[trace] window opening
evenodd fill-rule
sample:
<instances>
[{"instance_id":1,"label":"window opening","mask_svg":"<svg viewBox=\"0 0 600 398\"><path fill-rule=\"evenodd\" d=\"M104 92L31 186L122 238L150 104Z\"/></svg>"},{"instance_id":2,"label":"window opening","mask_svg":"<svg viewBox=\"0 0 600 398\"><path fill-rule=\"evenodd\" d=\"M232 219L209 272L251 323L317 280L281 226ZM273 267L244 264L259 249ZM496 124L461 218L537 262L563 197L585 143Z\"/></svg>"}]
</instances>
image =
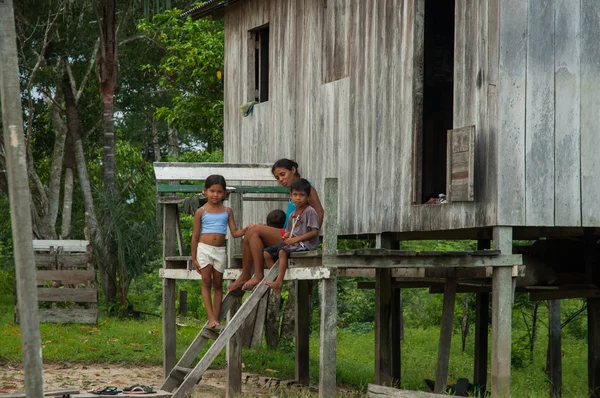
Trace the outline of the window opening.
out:
<instances>
[{"instance_id":1,"label":"window opening","mask_svg":"<svg viewBox=\"0 0 600 398\"><path fill-rule=\"evenodd\" d=\"M269 28L268 25L251 32L254 42L254 100L258 103L268 101L269 93Z\"/></svg>"},{"instance_id":2,"label":"window opening","mask_svg":"<svg viewBox=\"0 0 600 398\"><path fill-rule=\"evenodd\" d=\"M421 134L421 144L420 169L420 197L415 198L418 203L425 203L446 193L446 185L447 131L453 128L454 66L454 58L455 6L454 1L425 0L423 60L423 114Z\"/></svg>"}]
</instances>

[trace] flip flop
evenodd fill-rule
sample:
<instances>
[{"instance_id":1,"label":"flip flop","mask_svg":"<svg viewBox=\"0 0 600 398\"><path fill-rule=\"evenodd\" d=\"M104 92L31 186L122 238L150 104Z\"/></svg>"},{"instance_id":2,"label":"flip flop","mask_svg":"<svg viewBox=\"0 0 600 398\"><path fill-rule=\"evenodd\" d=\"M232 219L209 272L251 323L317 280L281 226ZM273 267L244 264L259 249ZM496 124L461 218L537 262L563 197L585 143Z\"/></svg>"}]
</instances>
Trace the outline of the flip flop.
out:
<instances>
[{"instance_id":1,"label":"flip flop","mask_svg":"<svg viewBox=\"0 0 600 398\"><path fill-rule=\"evenodd\" d=\"M90 390L87 392L97 395L117 395L123 391L119 390L116 386L104 386L106 387Z\"/></svg>"},{"instance_id":2,"label":"flip flop","mask_svg":"<svg viewBox=\"0 0 600 398\"><path fill-rule=\"evenodd\" d=\"M158 392L154 390L153 389L153 388L149 386L141 384L135 384L130 387L126 388L123 389L124 392L128 394L150 394Z\"/></svg>"}]
</instances>

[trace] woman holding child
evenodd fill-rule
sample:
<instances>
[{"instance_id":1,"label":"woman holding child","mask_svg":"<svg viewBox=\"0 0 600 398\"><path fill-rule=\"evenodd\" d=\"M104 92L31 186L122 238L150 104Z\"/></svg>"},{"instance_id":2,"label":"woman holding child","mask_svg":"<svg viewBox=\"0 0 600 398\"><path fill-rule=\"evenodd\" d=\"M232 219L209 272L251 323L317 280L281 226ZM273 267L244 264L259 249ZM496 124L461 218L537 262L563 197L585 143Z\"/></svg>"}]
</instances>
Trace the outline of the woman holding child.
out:
<instances>
[{"instance_id":1,"label":"woman holding child","mask_svg":"<svg viewBox=\"0 0 600 398\"><path fill-rule=\"evenodd\" d=\"M324 211L318 195L314 187L302 179L298 171L298 163L288 159L280 159L272 166L272 172L278 183L283 186L292 189L286 212L286 223L299 222L302 214L306 212L304 220L310 219L308 230L303 229L304 234L299 236L290 234L282 236L282 232L280 228L261 224L249 226L246 232L243 245L242 256L243 271L240 277L228 287L229 292L238 288L245 290L250 289L259 283L264 277L264 267L265 257L271 266L279 253L284 254L286 261L289 250L283 250L283 246L291 246L295 250L315 250L314 242L318 240L318 229L322 223L324 215ZM280 269L280 275L275 282L269 284L275 291L280 291L285 269ZM293 232L296 225L291 225L285 230ZM253 263L255 270L254 276L250 276ZM267 252L263 252L265 248L278 247ZM293 193L296 192L295 199ZM303 244L309 242L307 246Z\"/></svg>"}]
</instances>

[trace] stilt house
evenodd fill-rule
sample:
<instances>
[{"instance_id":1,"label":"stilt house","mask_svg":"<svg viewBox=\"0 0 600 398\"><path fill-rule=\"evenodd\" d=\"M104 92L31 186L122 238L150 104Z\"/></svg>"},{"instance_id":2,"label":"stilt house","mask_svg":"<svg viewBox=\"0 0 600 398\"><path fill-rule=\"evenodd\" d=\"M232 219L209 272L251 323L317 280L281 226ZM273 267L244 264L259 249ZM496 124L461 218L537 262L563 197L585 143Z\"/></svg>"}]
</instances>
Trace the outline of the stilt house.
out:
<instances>
[{"instance_id":1,"label":"stilt house","mask_svg":"<svg viewBox=\"0 0 600 398\"><path fill-rule=\"evenodd\" d=\"M568 297L588 297L590 351L589 386L592 395L600 388L600 294L597 264L597 229L600 225L600 61L600 2L595 0L211 0L185 13L197 18L212 16L225 19L225 105L224 138L226 163L270 163L283 156L297 160L304 175L323 193L325 178L338 178L338 236L375 234L396 240L423 239L478 239L482 248L493 238L495 249L513 255L513 238L536 242L520 251L528 278L517 287L532 292L532 298L557 300ZM494 312L492 324L500 330L492 340L492 396L510 395L510 303L512 299L514 275L508 267L496 267L493 274ZM247 117L240 114L241 105L256 102ZM485 359L479 363L485 381ZM503 315L501 308L508 308L509 316ZM487 336L483 348L487 354Z\"/></svg>"}]
</instances>

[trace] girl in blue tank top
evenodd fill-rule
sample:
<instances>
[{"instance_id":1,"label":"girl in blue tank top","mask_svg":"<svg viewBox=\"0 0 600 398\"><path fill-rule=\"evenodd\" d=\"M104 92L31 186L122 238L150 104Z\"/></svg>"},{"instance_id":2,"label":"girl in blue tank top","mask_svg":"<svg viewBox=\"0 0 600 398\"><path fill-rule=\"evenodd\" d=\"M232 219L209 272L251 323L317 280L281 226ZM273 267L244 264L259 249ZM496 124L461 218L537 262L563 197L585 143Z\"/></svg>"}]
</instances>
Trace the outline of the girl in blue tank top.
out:
<instances>
[{"instance_id":1,"label":"girl in blue tank top","mask_svg":"<svg viewBox=\"0 0 600 398\"><path fill-rule=\"evenodd\" d=\"M210 175L205 181L204 194L207 199L207 203L196 211L194 218L194 228L192 238L192 263L197 272L202 275L202 296L208 317L208 327L214 327L219 325L219 316L223 294L222 289L223 273L227 263L227 257L225 245L225 240L228 225L233 238L244 236L247 228L237 229L231 208L222 205L226 195L226 181L222 175ZM212 288L214 288L214 306L211 294Z\"/></svg>"}]
</instances>

